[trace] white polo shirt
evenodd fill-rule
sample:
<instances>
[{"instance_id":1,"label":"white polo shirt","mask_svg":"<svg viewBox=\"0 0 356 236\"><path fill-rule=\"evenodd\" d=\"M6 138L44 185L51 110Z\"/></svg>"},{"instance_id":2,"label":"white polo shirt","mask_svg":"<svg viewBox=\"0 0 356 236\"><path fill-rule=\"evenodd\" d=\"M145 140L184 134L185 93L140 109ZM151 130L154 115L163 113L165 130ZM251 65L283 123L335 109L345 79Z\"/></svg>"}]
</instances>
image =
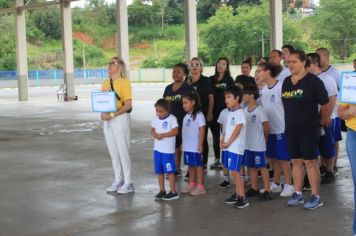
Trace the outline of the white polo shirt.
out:
<instances>
[{"instance_id":1,"label":"white polo shirt","mask_svg":"<svg viewBox=\"0 0 356 236\"><path fill-rule=\"evenodd\" d=\"M244 155L245 150L246 136L246 121L244 113L242 109L243 108L241 108L234 111L229 111L227 118L226 125L225 142L228 142L231 136L236 128L236 126L242 124L242 127L238 136L227 149L230 152L241 155Z\"/></svg>"},{"instance_id":2,"label":"white polo shirt","mask_svg":"<svg viewBox=\"0 0 356 236\"><path fill-rule=\"evenodd\" d=\"M151 127L154 128L156 133L160 134L169 132L178 127L177 119L174 115L170 114L169 116L163 119L161 119L157 116L155 117L151 123ZM155 139L154 142L154 150L163 153L170 154L175 153L175 146L176 138L174 135L173 137L169 137L161 139L162 140Z\"/></svg>"},{"instance_id":3,"label":"white polo shirt","mask_svg":"<svg viewBox=\"0 0 356 236\"><path fill-rule=\"evenodd\" d=\"M246 134L246 149L250 151L261 152L266 151L266 142L264 134L263 125L264 122L268 122L267 116L266 115L262 107L263 106L257 106L254 110L250 112L247 106L244 110L246 121L246 128L248 132Z\"/></svg>"},{"instance_id":4,"label":"white polo shirt","mask_svg":"<svg viewBox=\"0 0 356 236\"><path fill-rule=\"evenodd\" d=\"M200 132L200 127L202 127L206 125L205 118L202 112L198 112L194 120L191 113L187 113L184 118L183 120L182 133L182 147L183 151L188 152L192 152L197 153L199 152Z\"/></svg>"},{"instance_id":5,"label":"white polo shirt","mask_svg":"<svg viewBox=\"0 0 356 236\"><path fill-rule=\"evenodd\" d=\"M264 86L262 90L262 99L261 99L263 107L268 119L270 128L269 133L272 134L281 134L285 132L285 124L284 109L281 97L281 94L283 82L281 81L277 81L277 82L273 87L269 88L268 85Z\"/></svg>"}]
</instances>

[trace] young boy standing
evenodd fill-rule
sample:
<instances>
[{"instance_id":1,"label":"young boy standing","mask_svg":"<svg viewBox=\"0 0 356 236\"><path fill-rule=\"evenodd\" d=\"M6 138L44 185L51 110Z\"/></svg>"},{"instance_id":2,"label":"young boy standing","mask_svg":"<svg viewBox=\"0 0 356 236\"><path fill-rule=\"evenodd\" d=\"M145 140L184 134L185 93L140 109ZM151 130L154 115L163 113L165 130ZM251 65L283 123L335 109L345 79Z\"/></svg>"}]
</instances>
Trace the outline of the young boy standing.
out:
<instances>
[{"instance_id":1,"label":"young boy standing","mask_svg":"<svg viewBox=\"0 0 356 236\"><path fill-rule=\"evenodd\" d=\"M244 208L249 206L249 202L245 195L244 182L240 175L241 167L243 162L243 158L245 150L246 132L246 122L243 110L241 108L240 104L242 101L242 92L240 88L236 87L231 87L226 90L225 95L225 101L229 112L225 126L226 126L226 130L222 137L220 145L222 149L227 149L228 160L227 167L231 172L232 177L235 184L235 192L228 200L227 198L225 202L229 204L235 204L235 208Z\"/></svg>"},{"instance_id":2,"label":"young boy standing","mask_svg":"<svg viewBox=\"0 0 356 236\"><path fill-rule=\"evenodd\" d=\"M244 110L246 121L246 127L248 131L246 135L246 147L244 159L244 164L248 169L250 174L251 180L252 185L250 190L245 193L249 197L256 197L260 195L258 188L258 175L257 171L259 170L261 173L264 185L264 191L261 195L262 198L266 200L272 200L272 193L270 187L269 178L269 174L267 169L266 148L266 141L268 137L269 133L269 129L268 120L266 115L262 107L256 103L259 96L259 92L257 87L253 85L249 85L244 88L243 94L243 98L244 102L248 105Z\"/></svg>"}]
</instances>

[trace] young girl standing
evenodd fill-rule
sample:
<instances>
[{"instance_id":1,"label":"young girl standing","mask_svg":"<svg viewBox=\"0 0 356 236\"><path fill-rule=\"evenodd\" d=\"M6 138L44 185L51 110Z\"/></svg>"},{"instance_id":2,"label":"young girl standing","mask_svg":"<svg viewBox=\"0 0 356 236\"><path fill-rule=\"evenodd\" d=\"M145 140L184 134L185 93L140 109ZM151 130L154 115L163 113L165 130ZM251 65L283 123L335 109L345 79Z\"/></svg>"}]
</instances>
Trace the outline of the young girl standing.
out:
<instances>
[{"instance_id":1,"label":"young girl standing","mask_svg":"<svg viewBox=\"0 0 356 236\"><path fill-rule=\"evenodd\" d=\"M164 99L160 99L155 103L156 113L157 115L152 122L151 127L151 135L155 138L154 143L154 160L155 172L158 176L160 191L155 197L156 200L174 200L179 198L179 197L175 189L175 176L174 174L176 170L175 155L175 137L179 131L177 120L175 116L170 113L170 107L168 102ZM169 181L170 187L170 192L166 194L164 182L164 174L168 174Z\"/></svg>"},{"instance_id":2,"label":"young girl standing","mask_svg":"<svg viewBox=\"0 0 356 236\"><path fill-rule=\"evenodd\" d=\"M189 170L190 180L189 184L181 189L181 193L189 193L189 192L193 195L199 195L207 193L203 184L204 172L203 165L202 154L204 147L205 127L206 125L204 115L201 111L199 98L196 92L190 92L183 95L183 108L187 113L183 120L182 135L182 148L184 159L184 163L189 166Z\"/></svg>"}]
</instances>

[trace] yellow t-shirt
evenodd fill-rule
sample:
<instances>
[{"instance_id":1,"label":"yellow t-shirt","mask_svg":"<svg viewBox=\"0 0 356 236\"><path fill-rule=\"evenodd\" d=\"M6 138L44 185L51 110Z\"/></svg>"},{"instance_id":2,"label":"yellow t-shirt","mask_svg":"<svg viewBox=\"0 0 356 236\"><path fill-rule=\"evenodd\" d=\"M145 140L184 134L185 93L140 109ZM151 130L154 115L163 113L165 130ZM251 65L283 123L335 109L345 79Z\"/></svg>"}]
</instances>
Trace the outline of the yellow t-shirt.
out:
<instances>
[{"instance_id":1,"label":"yellow t-shirt","mask_svg":"<svg viewBox=\"0 0 356 236\"><path fill-rule=\"evenodd\" d=\"M121 99L120 101L117 101L117 107L118 109L122 107L124 101L132 99L132 92L131 85L130 81L126 78L121 78L113 81L113 85L114 89ZM111 90L110 81L110 79L106 79L103 83L102 86L102 91Z\"/></svg>"},{"instance_id":2,"label":"yellow t-shirt","mask_svg":"<svg viewBox=\"0 0 356 236\"><path fill-rule=\"evenodd\" d=\"M355 131L356 131L356 117L352 117L352 118L345 121L346 126L351 129ZM350 107L350 104L339 104L342 106L346 107Z\"/></svg>"}]
</instances>

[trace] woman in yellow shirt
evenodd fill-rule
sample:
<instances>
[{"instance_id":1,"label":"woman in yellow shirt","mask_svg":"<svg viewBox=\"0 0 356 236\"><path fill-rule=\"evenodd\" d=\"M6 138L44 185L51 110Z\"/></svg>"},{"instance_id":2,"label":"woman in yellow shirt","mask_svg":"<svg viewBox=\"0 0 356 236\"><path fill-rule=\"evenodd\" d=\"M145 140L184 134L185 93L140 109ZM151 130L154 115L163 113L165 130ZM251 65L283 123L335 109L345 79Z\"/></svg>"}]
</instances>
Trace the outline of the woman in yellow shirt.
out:
<instances>
[{"instance_id":1,"label":"woman in yellow shirt","mask_svg":"<svg viewBox=\"0 0 356 236\"><path fill-rule=\"evenodd\" d=\"M341 104L338 108L338 113L340 118L344 120L345 120L347 128L348 128L347 132L346 143L346 148L350 163L353 178L354 186L354 202L356 202L356 104L351 105L347 104ZM353 232L355 236L356 234L356 209L354 213Z\"/></svg>"},{"instance_id":2,"label":"woman in yellow shirt","mask_svg":"<svg viewBox=\"0 0 356 236\"><path fill-rule=\"evenodd\" d=\"M102 91L113 91L116 93L117 101L117 111L109 113L101 113L101 118L104 122L104 134L112 162L115 178L111 186L107 188L107 192L116 192L122 194L130 193L135 191L132 181L131 174L131 161L130 154L131 132L130 128L131 128L130 112L132 107L132 93L130 81L126 77L125 63L119 57L113 57L108 64L109 75L109 79L105 80L102 85Z\"/></svg>"}]
</instances>

